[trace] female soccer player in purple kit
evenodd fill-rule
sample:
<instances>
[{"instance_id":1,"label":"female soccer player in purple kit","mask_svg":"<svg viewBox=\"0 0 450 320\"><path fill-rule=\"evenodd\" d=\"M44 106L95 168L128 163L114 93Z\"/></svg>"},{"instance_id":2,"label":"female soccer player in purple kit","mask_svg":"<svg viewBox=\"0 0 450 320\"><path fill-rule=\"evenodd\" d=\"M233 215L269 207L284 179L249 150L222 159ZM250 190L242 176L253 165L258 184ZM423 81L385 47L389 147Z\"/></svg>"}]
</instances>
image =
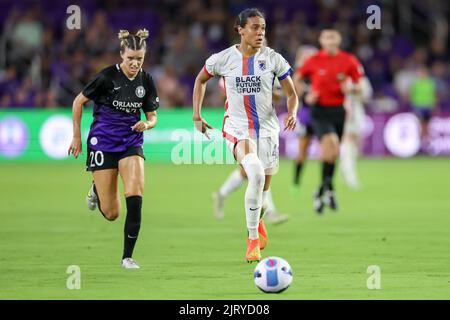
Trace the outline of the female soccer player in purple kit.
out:
<instances>
[{"instance_id":1,"label":"female soccer player in purple kit","mask_svg":"<svg viewBox=\"0 0 450 320\"><path fill-rule=\"evenodd\" d=\"M91 125L87 143L87 159L86 166L87 170L92 172L94 182L86 198L89 210L95 210L96 206L107 220L112 221L118 217L121 207L118 189L118 174L122 178L126 200L127 212L124 230L124 249L122 259L122 268L139 268L138 264L132 258L134 247L139 233L141 221L142 197L144 186L144 176L143 131L151 129L156 126L157 120L156 110L159 106L159 101L154 83L150 75L142 69L146 48L145 40L148 36L147 29L141 29L134 36L124 29L119 32L121 63L110 66L100 71L75 99L73 103L73 139L68 152L77 158L82 149L80 126L83 105L90 100L94 101L94 120ZM141 108L145 115L146 121L141 120Z\"/></svg>"}]
</instances>

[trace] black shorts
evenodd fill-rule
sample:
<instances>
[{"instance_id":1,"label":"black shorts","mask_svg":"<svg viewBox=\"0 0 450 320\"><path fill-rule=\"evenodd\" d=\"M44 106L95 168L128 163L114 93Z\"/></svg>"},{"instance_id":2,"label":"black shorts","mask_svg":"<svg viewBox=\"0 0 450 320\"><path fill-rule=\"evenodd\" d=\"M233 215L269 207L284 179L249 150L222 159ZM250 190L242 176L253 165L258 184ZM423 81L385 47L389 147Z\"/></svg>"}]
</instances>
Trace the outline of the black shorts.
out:
<instances>
[{"instance_id":1,"label":"black shorts","mask_svg":"<svg viewBox=\"0 0 450 320\"><path fill-rule=\"evenodd\" d=\"M326 134L331 133L336 133L340 141L341 140L344 128L346 112L343 106L324 106L318 105L311 108L311 125L315 134L319 140Z\"/></svg>"},{"instance_id":2,"label":"black shorts","mask_svg":"<svg viewBox=\"0 0 450 320\"><path fill-rule=\"evenodd\" d=\"M129 147L126 151L122 152L107 152L103 151L93 150L88 147L88 153L86 163L86 171L92 171L108 169L117 169L120 160L131 156L137 155L141 157L145 160L145 158L142 147Z\"/></svg>"}]
</instances>

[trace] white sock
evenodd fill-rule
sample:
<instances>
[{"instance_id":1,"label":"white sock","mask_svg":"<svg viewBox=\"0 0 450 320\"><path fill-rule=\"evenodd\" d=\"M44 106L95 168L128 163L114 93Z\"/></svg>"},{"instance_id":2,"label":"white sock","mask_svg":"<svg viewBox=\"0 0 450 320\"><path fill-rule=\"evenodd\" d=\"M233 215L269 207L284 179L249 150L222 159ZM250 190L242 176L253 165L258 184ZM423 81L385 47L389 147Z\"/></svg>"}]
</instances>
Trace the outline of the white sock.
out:
<instances>
[{"instance_id":1,"label":"white sock","mask_svg":"<svg viewBox=\"0 0 450 320\"><path fill-rule=\"evenodd\" d=\"M264 211L261 211L260 218L262 220L267 213L268 209L268 195L269 191L267 190L263 190L262 197L262 209L265 208L267 209L263 212Z\"/></svg>"},{"instance_id":2,"label":"white sock","mask_svg":"<svg viewBox=\"0 0 450 320\"><path fill-rule=\"evenodd\" d=\"M263 191L263 207L267 206L266 207L266 209L264 213L261 218L265 218L263 217L267 215L269 216L275 212L276 210L275 205L274 205L270 189L269 190Z\"/></svg>"},{"instance_id":3,"label":"white sock","mask_svg":"<svg viewBox=\"0 0 450 320\"><path fill-rule=\"evenodd\" d=\"M239 169L236 169L229 175L219 190L219 194L224 198L228 197L231 193L240 187L241 187L244 181L244 178L243 178Z\"/></svg>"},{"instance_id":4,"label":"white sock","mask_svg":"<svg viewBox=\"0 0 450 320\"><path fill-rule=\"evenodd\" d=\"M241 164L244 168L248 179L248 184L245 195L245 205L247 228L249 232L249 239L258 239L258 227L260 214L262 205L263 191L265 176L264 169L260 160L255 153L249 153L242 159Z\"/></svg>"},{"instance_id":5,"label":"white sock","mask_svg":"<svg viewBox=\"0 0 450 320\"><path fill-rule=\"evenodd\" d=\"M248 228L249 235L249 239L253 239L252 240L260 238L259 237L259 233L257 228Z\"/></svg>"},{"instance_id":6,"label":"white sock","mask_svg":"<svg viewBox=\"0 0 450 320\"><path fill-rule=\"evenodd\" d=\"M356 162L358 154L357 148L350 142L346 141L342 144L341 155L341 166L342 172L347 183L353 186L357 186L358 182L356 170Z\"/></svg>"},{"instance_id":7,"label":"white sock","mask_svg":"<svg viewBox=\"0 0 450 320\"><path fill-rule=\"evenodd\" d=\"M272 195L270 189L267 192L267 203L268 205L267 212L275 212L276 210L276 208L273 201Z\"/></svg>"},{"instance_id":8,"label":"white sock","mask_svg":"<svg viewBox=\"0 0 450 320\"><path fill-rule=\"evenodd\" d=\"M340 148L340 152L339 157L340 155L340 167L344 175L346 174L344 173L347 169L349 161L349 157L348 142L344 141L343 141Z\"/></svg>"}]
</instances>

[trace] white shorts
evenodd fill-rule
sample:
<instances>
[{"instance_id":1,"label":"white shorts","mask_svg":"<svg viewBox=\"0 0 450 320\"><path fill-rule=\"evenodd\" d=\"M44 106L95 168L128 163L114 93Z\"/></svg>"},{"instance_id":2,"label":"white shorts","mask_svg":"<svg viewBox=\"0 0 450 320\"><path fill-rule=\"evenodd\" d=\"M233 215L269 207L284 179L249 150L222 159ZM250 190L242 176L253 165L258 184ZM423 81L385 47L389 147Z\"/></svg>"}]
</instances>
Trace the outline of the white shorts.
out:
<instances>
[{"instance_id":1,"label":"white shorts","mask_svg":"<svg viewBox=\"0 0 450 320\"><path fill-rule=\"evenodd\" d=\"M266 174L269 175L274 174L278 170L279 164L279 137L278 133L265 137L261 137L257 139L251 137L247 129L241 130L228 127L224 131L225 138L227 146L231 153L234 155L234 149L238 141L245 140L249 140L253 142L256 146L257 152L258 157L261 161Z\"/></svg>"}]
</instances>

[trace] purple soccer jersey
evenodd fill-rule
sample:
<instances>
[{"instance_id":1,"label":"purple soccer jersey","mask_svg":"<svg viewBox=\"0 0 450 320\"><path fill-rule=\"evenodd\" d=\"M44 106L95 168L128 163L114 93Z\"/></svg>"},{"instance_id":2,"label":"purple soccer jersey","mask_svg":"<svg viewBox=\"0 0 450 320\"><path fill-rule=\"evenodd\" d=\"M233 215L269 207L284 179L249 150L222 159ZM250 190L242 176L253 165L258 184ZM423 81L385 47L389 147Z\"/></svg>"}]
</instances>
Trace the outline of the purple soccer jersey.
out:
<instances>
[{"instance_id":1,"label":"purple soccer jersey","mask_svg":"<svg viewBox=\"0 0 450 320\"><path fill-rule=\"evenodd\" d=\"M147 73L141 69L137 76L132 80L128 79L117 64L116 65L105 68L84 88L82 93L95 103L93 115L94 120L90 128L87 142L90 149L109 152L122 152L131 147L138 147L143 145L143 133L134 131L130 128L141 119L141 109L145 112L155 111L159 106L156 89L152 79Z\"/></svg>"}]
</instances>

